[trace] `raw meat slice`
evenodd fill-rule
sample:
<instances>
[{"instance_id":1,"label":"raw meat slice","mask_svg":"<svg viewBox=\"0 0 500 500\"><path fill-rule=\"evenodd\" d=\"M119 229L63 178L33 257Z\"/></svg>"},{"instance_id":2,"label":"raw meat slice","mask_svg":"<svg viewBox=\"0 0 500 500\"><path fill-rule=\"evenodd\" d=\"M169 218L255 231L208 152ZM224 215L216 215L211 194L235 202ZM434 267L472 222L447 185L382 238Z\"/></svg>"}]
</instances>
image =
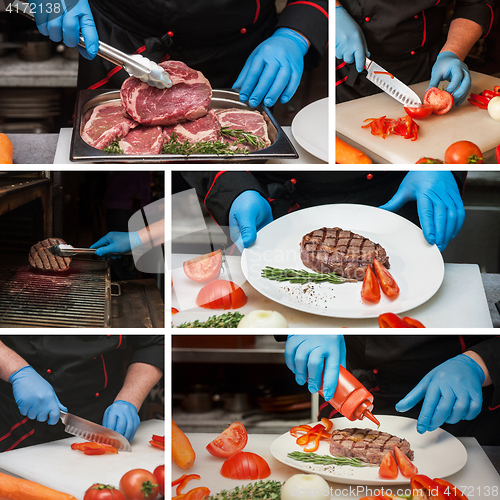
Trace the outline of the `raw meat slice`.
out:
<instances>
[{"instance_id":1,"label":"raw meat slice","mask_svg":"<svg viewBox=\"0 0 500 500\"><path fill-rule=\"evenodd\" d=\"M49 252L48 248L54 245L63 244L67 244L62 238L49 238L37 243L31 247L29 257L28 257L30 265L38 269L53 271L64 271L68 269L72 259L71 257L64 257L56 256Z\"/></svg>"},{"instance_id":2,"label":"raw meat slice","mask_svg":"<svg viewBox=\"0 0 500 500\"><path fill-rule=\"evenodd\" d=\"M136 127L138 123L124 116L122 104L116 101L106 103L96 106L93 110L91 116L85 125L81 137L86 143L95 148L102 150L117 139L120 139L126 136L130 130Z\"/></svg>"},{"instance_id":3,"label":"raw meat slice","mask_svg":"<svg viewBox=\"0 0 500 500\"><path fill-rule=\"evenodd\" d=\"M127 114L137 122L146 125L170 125L190 120L195 120L207 114L212 96L212 90L210 84L201 72L192 69L180 61L167 61L159 64L170 74L173 85L170 89L160 89L151 86L134 77L128 78L122 85L120 94L122 103Z\"/></svg>"},{"instance_id":4,"label":"raw meat slice","mask_svg":"<svg viewBox=\"0 0 500 500\"><path fill-rule=\"evenodd\" d=\"M193 144L202 141L219 141L222 137L220 132L221 126L214 111L211 108L205 116L194 121L186 122L171 126L164 127L164 135L165 143L169 142L172 132L176 132L177 140L182 143L186 141L186 140Z\"/></svg>"},{"instance_id":5,"label":"raw meat slice","mask_svg":"<svg viewBox=\"0 0 500 500\"><path fill-rule=\"evenodd\" d=\"M335 273L346 278L351 278L363 281L367 265L372 265L374 257L387 268L390 268L389 259L384 248L380 245L360 235L337 227L331 228L322 227L307 234L302 238L301 247L301 259L306 267L320 273Z\"/></svg>"},{"instance_id":6,"label":"raw meat slice","mask_svg":"<svg viewBox=\"0 0 500 500\"><path fill-rule=\"evenodd\" d=\"M221 125L221 126L235 130L241 129L259 137L264 141L266 147L271 145L268 135L267 123L265 121L263 116L259 111L253 110L245 110L234 108L228 108L226 109L219 109L215 111ZM247 144L238 144L234 145L235 149L247 148L250 151L260 149ZM224 136L224 141L230 144L234 144L235 140Z\"/></svg>"},{"instance_id":7,"label":"raw meat slice","mask_svg":"<svg viewBox=\"0 0 500 500\"><path fill-rule=\"evenodd\" d=\"M164 142L162 127L158 126L150 127L139 126L128 133L123 139L119 141L119 148L122 149L124 154L129 155L161 154Z\"/></svg>"}]
</instances>

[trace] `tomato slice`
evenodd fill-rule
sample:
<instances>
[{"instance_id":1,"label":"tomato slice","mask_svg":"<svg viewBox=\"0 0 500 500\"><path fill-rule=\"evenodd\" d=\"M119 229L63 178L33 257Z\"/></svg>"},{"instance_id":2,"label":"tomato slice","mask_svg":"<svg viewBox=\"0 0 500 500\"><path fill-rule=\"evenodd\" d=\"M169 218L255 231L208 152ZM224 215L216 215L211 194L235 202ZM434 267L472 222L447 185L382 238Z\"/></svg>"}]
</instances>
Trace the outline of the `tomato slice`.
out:
<instances>
[{"instance_id":1,"label":"tomato slice","mask_svg":"<svg viewBox=\"0 0 500 500\"><path fill-rule=\"evenodd\" d=\"M221 475L230 479L266 479L271 473L270 467L264 459L255 453L247 452L239 452L226 459L221 468Z\"/></svg>"},{"instance_id":2,"label":"tomato slice","mask_svg":"<svg viewBox=\"0 0 500 500\"><path fill-rule=\"evenodd\" d=\"M411 118L416 119L422 119L426 118L432 114L434 109L430 104L422 104L420 105L408 106L404 106L405 111Z\"/></svg>"},{"instance_id":3,"label":"tomato slice","mask_svg":"<svg viewBox=\"0 0 500 500\"><path fill-rule=\"evenodd\" d=\"M196 304L201 307L212 309L236 309L241 307L247 303L247 297L242 289L237 285L230 281L217 279L209 282L200 290L196 299Z\"/></svg>"},{"instance_id":4,"label":"tomato slice","mask_svg":"<svg viewBox=\"0 0 500 500\"><path fill-rule=\"evenodd\" d=\"M395 446L394 449L396 461L400 471L404 477L409 478L419 473L417 468L406 455L402 452L398 446Z\"/></svg>"},{"instance_id":5,"label":"tomato slice","mask_svg":"<svg viewBox=\"0 0 500 500\"><path fill-rule=\"evenodd\" d=\"M398 467L393 455L391 451L387 451L383 458L378 472L379 476L385 479L396 479L398 475Z\"/></svg>"},{"instance_id":6,"label":"tomato slice","mask_svg":"<svg viewBox=\"0 0 500 500\"><path fill-rule=\"evenodd\" d=\"M388 270L375 258L373 262L375 273L377 277L382 291L385 295L391 299L395 299L399 295L400 289L396 282Z\"/></svg>"},{"instance_id":7,"label":"tomato slice","mask_svg":"<svg viewBox=\"0 0 500 500\"><path fill-rule=\"evenodd\" d=\"M248 439L247 431L242 423L234 422L212 441L206 446L207 451L212 455L217 457L224 458L230 457L232 455L243 450L247 443Z\"/></svg>"},{"instance_id":8,"label":"tomato slice","mask_svg":"<svg viewBox=\"0 0 500 500\"><path fill-rule=\"evenodd\" d=\"M189 260L183 263L183 268L185 273L188 278L194 281L204 283L216 278L218 278L221 269L222 255L222 250L217 250Z\"/></svg>"},{"instance_id":9,"label":"tomato slice","mask_svg":"<svg viewBox=\"0 0 500 500\"><path fill-rule=\"evenodd\" d=\"M365 276L363 282L361 291L361 295L362 299L368 302L373 303L379 303L381 296L380 288L377 279L370 266L366 268Z\"/></svg>"},{"instance_id":10,"label":"tomato slice","mask_svg":"<svg viewBox=\"0 0 500 500\"><path fill-rule=\"evenodd\" d=\"M439 89L436 87L430 87L424 94L423 103L432 106L434 114L442 115L448 112L451 108L453 104L454 100L452 94L448 93L447 91Z\"/></svg>"}]
</instances>

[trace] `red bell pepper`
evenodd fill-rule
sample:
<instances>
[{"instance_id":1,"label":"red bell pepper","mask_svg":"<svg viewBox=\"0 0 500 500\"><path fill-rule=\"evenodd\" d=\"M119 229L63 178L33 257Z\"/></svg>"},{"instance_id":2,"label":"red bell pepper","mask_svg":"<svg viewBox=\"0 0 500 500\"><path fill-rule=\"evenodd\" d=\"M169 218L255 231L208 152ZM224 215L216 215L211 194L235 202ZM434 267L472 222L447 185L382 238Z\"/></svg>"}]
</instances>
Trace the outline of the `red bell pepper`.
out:
<instances>
[{"instance_id":1,"label":"red bell pepper","mask_svg":"<svg viewBox=\"0 0 500 500\"><path fill-rule=\"evenodd\" d=\"M478 107L481 109L487 109L489 100L485 97L484 96L473 93L471 93L469 98L468 99L469 103Z\"/></svg>"},{"instance_id":2,"label":"red bell pepper","mask_svg":"<svg viewBox=\"0 0 500 500\"><path fill-rule=\"evenodd\" d=\"M426 499L439 500L456 500L456 497L451 493L445 492L443 488L434 480L422 474L414 475L410 480L413 500L422 500Z\"/></svg>"},{"instance_id":3,"label":"red bell pepper","mask_svg":"<svg viewBox=\"0 0 500 500\"><path fill-rule=\"evenodd\" d=\"M495 152L496 160L497 164L500 164L500 146L499 144L496 148Z\"/></svg>"},{"instance_id":4,"label":"red bell pepper","mask_svg":"<svg viewBox=\"0 0 500 500\"><path fill-rule=\"evenodd\" d=\"M393 313L385 313L378 316L379 328L426 328L422 323L415 319L407 317L401 318L397 315Z\"/></svg>"},{"instance_id":5,"label":"red bell pepper","mask_svg":"<svg viewBox=\"0 0 500 500\"><path fill-rule=\"evenodd\" d=\"M408 324L408 326L416 328L425 328L425 326L419 321L413 318L407 317L405 316L403 319L404 322Z\"/></svg>"},{"instance_id":6,"label":"red bell pepper","mask_svg":"<svg viewBox=\"0 0 500 500\"><path fill-rule=\"evenodd\" d=\"M181 495L182 491L190 480L195 479L200 479L200 475L196 474L183 474L182 476L172 482L171 485L172 487L177 485L176 491L176 495Z\"/></svg>"},{"instance_id":7,"label":"red bell pepper","mask_svg":"<svg viewBox=\"0 0 500 500\"><path fill-rule=\"evenodd\" d=\"M455 486L451 483L443 479L439 478L434 478L434 481L442 488L444 488L444 492L447 493L451 492L458 500L468 500L468 498L462 493L460 489Z\"/></svg>"}]
</instances>

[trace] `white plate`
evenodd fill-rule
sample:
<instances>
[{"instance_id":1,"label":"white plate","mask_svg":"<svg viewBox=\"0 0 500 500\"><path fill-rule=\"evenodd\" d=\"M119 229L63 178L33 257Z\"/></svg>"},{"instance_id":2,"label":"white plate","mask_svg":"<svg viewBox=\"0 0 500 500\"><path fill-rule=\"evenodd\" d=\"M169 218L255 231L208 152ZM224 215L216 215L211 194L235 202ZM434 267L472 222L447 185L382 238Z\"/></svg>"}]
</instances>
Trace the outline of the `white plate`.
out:
<instances>
[{"instance_id":1,"label":"white plate","mask_svg":"<svg viewBox=\"0 0 500 500\"><path fill-rule=\"evenodd\" d=\"M328 128L328 97L314 102L308 105L297 113L292 122L291 126L292 134L302 148L323 161L328 162L328 145L329 141Z\"/></svg>"},{"instance_id":2,"label":"white plate","mask_svg":"<svg viewBox=\"0 0 500 500\"><path fill-rule=\"evenodd\" d=\"M376 416L381 423L380 430L408 440L414 453L413 463L418 469L419 473L432 477L444 478L457 472L464 466L467 460L467 451L461 442L449 433L441 429L426 433L422 435L416 432L416 420L405 417L395 416ZM290 459L287 455L294 451L302 451L301 447L295 443L296 439L287 432L275 440L271 445L270 450L273 456L281 462L304 472L313 473L320 475L329 481L350 484L377 485L387 484L394 485L410 483L408 479L400 474L396 480L381 479L378 475L378 467L325 466L306 463ZM342 417L333 419L334 425L333 429L340 429L356 427L361 428L376 428L375 424L367 420L352 422L346 418ZM329 454L329 445L327 441L321 441L316 453L320 455Z\"/></svg>"},{"instance_id":3,"label":"white plate","mask_svg":"<svg viewBox=\"0 0 500 500\"><path fill-rule=\"evenodd\" d=\"M415 308L430 299L440 287L444 277L444 264L441 254L436 246L427 243L420 228L400 216L382 209L363 205L345 204L319 206L295 211L274 221L259 231L255 244L242 252L242 270L249 283L259 292L276 302L294 309L324 316L343 318L373 318L388 312L398 313ZM390 271L400 288L400 295L392 301L383 295L378 304L368 304L363 302L360 294L362 283L300 285L273 281L261 277L261 271L266 266L307 270L300 259L300 243L304 235L320 227L340 227L362 235L383 246L389 256Z\"/></svg>"}]
</instances>

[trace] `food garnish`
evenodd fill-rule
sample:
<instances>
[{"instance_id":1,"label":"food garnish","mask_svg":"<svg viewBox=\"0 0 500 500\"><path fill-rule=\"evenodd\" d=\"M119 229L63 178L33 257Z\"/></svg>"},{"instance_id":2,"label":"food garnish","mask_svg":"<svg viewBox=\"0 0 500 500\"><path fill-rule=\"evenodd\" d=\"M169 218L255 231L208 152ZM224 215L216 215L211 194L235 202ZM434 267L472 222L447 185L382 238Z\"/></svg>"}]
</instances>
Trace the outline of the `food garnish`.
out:
<instances>
[{"instance_id":1,"label":"food garnish","mask_svg":"<svg viewBox=\"0 0 500 500\"><path fill-rule=\"evenodd\" d=\"M311 282L317 283L324 282L335 284L339 284L349 282L358 282L354 279L344 278L334 273L313 273L301 270L288 269L281 269L268 266L262 269L261 276L268 279L275 281L283 282L287 281L291 283L305 284Z\"/></svg>"},{"instance_id":2,"label":"food garnish","mask_svg":"<svg viewBox=\"0 0 500 500\"><path fill-rule=\"evenodd\" d=\"M355 467L375 466L375 464L371 464L363 461L355 457L347 457L327 455L319 455L315 453L310 453L295 451L287 454L288 457L294 460L310 463L321 465L345 465Z\"/></svg>"},{"instance_id":3,"label":"food garnish","mask_svg":"<svg viewBox=\"0 0 500 500\"><path fill-rule=\"evenodd\" d=\"M169 142L164 145L163 150L163 154L177 154L187 156L197 154L235 155L236 153L229 144L218 141L200 141L195 143L191 143L187 140L183 142L178 141L177 133L173 132L170 136ZM247 154L249 153L248 149L244 148L239 150L236 152Z\"/></svg>"},{"instance_id":4,"label":"food garnish","mask_svg":"<svg viewBox=\"0 0 500 500\"><path fill-rule=\"evenodd\" d=\"M209 317L206 321L202 321L196 320L192 322L185 322L178 326L178 328L236 328L241 320L244 316L240 312L234 311L236 312L227 312L220 315L216 315Z\"/></svg>"},{"instance_id":5,"label":"food garnish","mask_svg":"<svg viewBox=\"0 0 500 500\"><path fill-rule=\"evenodd\" d=\"M396 298L399 294L400 290L396 282L388 270L375 258L373 262L374 271L379 282L381 290L387 296L392 299Z\"/></svg>"},{"instance_id":6,"label":"food garnish","mask_svg":"<svg viewBox=\"0 0 500 500\"><path fill-rule=\"evenodd\" d=\"M398 466L391 451L387 451L384 456L380 465L378 473L381 478L388 479L396 479L399 473Z\"/></svg>"},{"instance_id":7,"label":"food garnish","mask_svg":"<svg viewBox=\"0 0 500 500\"><path fill-rule=\"evenodd\" d=\"M242 129L232 129L228 127L221 127L221 134L224 136L233 138L238 139L232 143L233 146L237 144L248 144L258 149L262 149L266 147L265 142L261 138L254 134L246 132Z\"/></svg>"},{"instance_id":8,"label":"food garnish","mask_svg":"<svg viewBox=\"0 0 500 500\"><path fill-rule=\"evenodd\" d=\"M362 128L370 128L372 135L379 135L385 138L390 135L398 135L410 140L415 141L417 138L419 126L410 116L407 115L401 118L395 119L388 118L385 116L378 118L370 118L363 121L366 122L370 122L365 125L362 125Z\"/></svg>"},{"instance_id":9,"label":"food garnish","mask_svg":"<svg viewBox=\"0 0 500 500\"><path fill-rule=\"evenodd\" d=\"M494 86L494 90L487 89L483 90L480 94L471 93L468 99L469 103L478 107L481 109L488 109L488 105L491 100L496 97L500 97L500 86Z\"/></svg>"},{"instance_id":10,"label":"food garnish","mask_svg":"<svg viewBox=\"0 0 500 500\"><path fill-rule=\"evenodd\" d=\"M103 149L103 151L112 154L124 154L124 152L119 146L119 140L117 137L113 142Z\"/></svg>"},{"instance_id":11,"label":"food garnish","mask_svg":"<svg viewBox=\"0 0 500 500\"><path fill-rule=\"evenodd\" d=\"M372 270L371 266L367 266L361 290L361 296L364 301L371 303L377 303L380 301L381 295L379 283L375 274Z\"/></svg>"},{"instance_id":12,"label":"food garnish","mask_svg":"<svg viewBox=\"0 0 500 500\"><path fill-rule=\"evenodd\" d=\"M279 500L281 497L281 485L280 481L273 480L263 481L262 480L243 486L239 486L231 490L223 490L219 493L213 496L211 496L206 500L247 500L251 499L274 500Z\"/></svg>"}]
</instances>

